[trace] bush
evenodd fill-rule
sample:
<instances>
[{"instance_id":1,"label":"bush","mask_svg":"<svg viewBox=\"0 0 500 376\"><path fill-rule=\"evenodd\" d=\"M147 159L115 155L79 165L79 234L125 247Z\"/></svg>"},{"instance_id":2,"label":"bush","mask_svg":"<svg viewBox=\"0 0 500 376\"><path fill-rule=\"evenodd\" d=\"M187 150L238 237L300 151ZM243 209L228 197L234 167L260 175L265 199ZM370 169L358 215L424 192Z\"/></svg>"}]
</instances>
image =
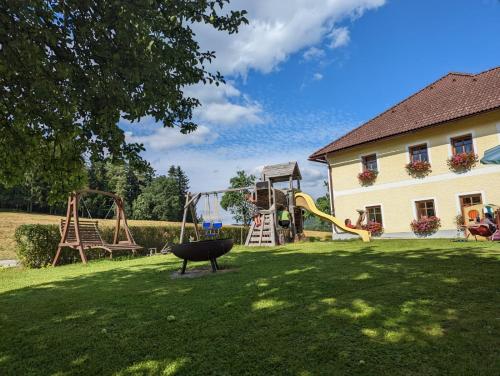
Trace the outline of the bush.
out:
<instances>
[{"instance_id":1,"label":"bush","mask_svg":"<svg viewBox=\"0 0 500 376\"><path fill-rule=\"evenodd\" d=\"M58 227L54 225L20 225L15 232L15 238L17 245L17 254L19 259L24 266L31 268L39 268L49 265L52 261L55 255L60 238Z\"/></svg>"},{"instance_id":2,"label":"bush","mask_svg":"<svg viewBox=\"0 0 500 376\"><path fill-rule=\"evenodd\" d=\"M434 216L428 217L423 217L417 220L412 221L410 225L414 233L418 236L428 236L434 234L440 228L441 224L440 219Z\"/></svg>"},{"instance_id":3,"label":"bush","mask_svg":"<svg viewBox=\"0 0 500 376\"><path fill-rule=\"evenodd\" d=\"M59 227L56 225L21 225L16 230L15 235L18 256L23 265L30 268L40 268L51 264L54 258L60 239ZM137 253L147 254L149 248L155 248L159 251L167 243L179 243L181 226L179 225L170 225L166 226L129 226L136 243L145 248ZM221 229L220 238L233 238L236 244L240 244L245 242L248 231L248 229L234 226L228 226ZM72 249L63 249L59 264L66 264L80 260L79 251ZM104 241L110 243L113 241L114 231L114 227L100 227L100 233ZM98 249L86 251L86 255L89 260L107 257L110 254L105 251ZM185 239L195 238L194 226L186 226ZM120 239L125 239L125 235L123 229L121 229ZM130 251L123 251L122 254L130 254ZM120 254L114 250L113 256Z\"/></svg>"}]
</instances>

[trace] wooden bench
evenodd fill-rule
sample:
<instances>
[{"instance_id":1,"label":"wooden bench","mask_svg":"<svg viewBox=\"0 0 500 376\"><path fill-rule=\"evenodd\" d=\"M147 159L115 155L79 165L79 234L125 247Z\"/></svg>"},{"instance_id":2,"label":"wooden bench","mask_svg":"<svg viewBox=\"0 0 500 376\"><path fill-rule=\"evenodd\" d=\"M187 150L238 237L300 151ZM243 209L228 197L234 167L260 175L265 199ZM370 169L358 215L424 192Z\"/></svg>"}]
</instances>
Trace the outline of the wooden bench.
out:
<instances>
[{"instance_id":1,"label":"wooden bench","mask_svg":"<svg viewBox=\"0 0 500 376\"><path fill-rule=\"evenodd\" d=\"M61 247L69 247L75 249L79 249L80 245L85 249L102 249L110 253L110 259L113 255L113 251L118 250L131 250L134 255L136 251L143 248L142 246L138 245L134 242L124 241L120 241L116 244L111 244L104 241L103 240L99 232L98 225L98 221L92 220L79 220L78 223L80 239L80 242L78 241L75 230L75 224L72 219L69 224L67 235L58 246ZM66 219L61 219L60 226L60 232L63 237L64 230L66 223Z\"/></svg>"}]
</instances>

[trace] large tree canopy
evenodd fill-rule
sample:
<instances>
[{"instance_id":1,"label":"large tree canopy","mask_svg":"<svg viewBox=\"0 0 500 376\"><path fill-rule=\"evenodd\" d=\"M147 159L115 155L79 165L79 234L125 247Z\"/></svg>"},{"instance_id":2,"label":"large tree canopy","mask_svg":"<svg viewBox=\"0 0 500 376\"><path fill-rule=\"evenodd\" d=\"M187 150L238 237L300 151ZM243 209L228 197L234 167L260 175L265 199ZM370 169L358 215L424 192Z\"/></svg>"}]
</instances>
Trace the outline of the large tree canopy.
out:
<instances>
[{"instance_id":1,"label":"large tree canopy","mask_svg":"<svg viewBox=\"0 0 500 376\"><path fill-rule=\"evenodd\" d=\"M193 109L200 104L198 100L184 95L183 88L200 82L218 84L224 80L219 73L211 73L206 66L215 56L214 51L201 51L192 29L193 24L204 23L222 32L235 33L243 22L247 22L244 11L224 12L223 8L230 0L132 0L128 1L80 0L53 1L47 0L19 1L8 0L0 3L0 184L12 185L24 182L26 173L42 170L53 196L63 194L84 184L86 177L84 166L86 160L110 156L114 159L127 158L131 161L141 150L142 146L125 142L124 132L117 126L121 117L133 123L148 115L168 127L179 127L181 132L187 133L197 128L191 117Z\"/></svg>"}]
</instances>

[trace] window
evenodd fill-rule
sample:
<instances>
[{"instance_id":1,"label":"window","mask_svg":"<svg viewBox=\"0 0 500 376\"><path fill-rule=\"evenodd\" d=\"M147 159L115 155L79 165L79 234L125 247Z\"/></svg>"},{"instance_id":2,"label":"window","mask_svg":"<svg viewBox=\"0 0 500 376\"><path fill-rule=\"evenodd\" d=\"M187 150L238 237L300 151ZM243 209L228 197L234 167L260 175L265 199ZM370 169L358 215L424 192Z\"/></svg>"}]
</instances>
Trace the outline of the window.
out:
<instances>
[{"instance_id":1,"label":"window","mask_svg":"<svg viewBox=\"0 0 500 376\"><path fill-rule=\"evenodd\" d=\"M473 153L474 151L472 135L467 135L454 138L451 139L452 149L454 155L464 153Z\"/></svg>"},{"instance_id":2,"label":"window","mask_svg":"<svg viewBox=\"0 0 500 376\"><path fill-rule=\"evenodd\" d=\"M436 214L435 209L434 200L424 200L420 201L416 201L415 203L416 207L417 219L420 219L424 217L428 217L435 216Z\"/></svg>"},{"instance_id":3,"label":"window","mask_svg":"<svg viewBox=\"0 0 500 376\"><path fill-rule=\"evenodd\" d=\"M366 207L367 218L369 222L376 222L382 224L383 224L381 206L368 206L370 207Z\"/></svg>"},{"instance_id":4,"label":"window","mask_svg":"<svg viewBox=\"0 0 500 376\"><path fill-rule=\"evenodd\" d=\"M376 154L371 154L373 155L370 155L362 157L363 171L368 171L366 170L374 171L378 171L377 160Z\"/></svg>"},{"instance_id":5,"label":"window","mask_svg":"<svg viewBox=\"0 0 500 376\"><path fill-rule=\"evenodd\" d=\"M421 144L423 145L419 145L413 146L409 148L410 160L412 162L423 161L427 162L429 161L427 144Z\"/></svg>"},{"instance_id":6,"label":"window","mask_svg":"<svg viewBox=\"0 0 500 376\"><path fill-rule=\"evenodd\" d=\"M471 194L473 195L468 195L460 196L461 206L462 208L475 205L482 204L482 198L481 194Z\"/></svg>"}]
</instances>

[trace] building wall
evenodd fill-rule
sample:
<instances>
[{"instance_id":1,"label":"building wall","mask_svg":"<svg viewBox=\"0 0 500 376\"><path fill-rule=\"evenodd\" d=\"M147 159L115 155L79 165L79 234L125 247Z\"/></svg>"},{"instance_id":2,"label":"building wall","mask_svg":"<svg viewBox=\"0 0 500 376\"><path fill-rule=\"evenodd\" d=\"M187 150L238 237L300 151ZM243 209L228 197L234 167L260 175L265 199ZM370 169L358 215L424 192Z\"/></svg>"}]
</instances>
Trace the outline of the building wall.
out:
<instances>
[{"instance_id":1,"label":"building wall","mask_svg":"<svg viewBox=\"0 0 500 376\"><path fill-rule=\"evenodd\" d=\"M460 212L459 195L481 192L483 203L500 203L500 166L483 165L478 164L469 172L458 174L448 168L446 161L452 154L450 139L459 135L472 134L475 152L482 158L485 150L500 144L500 110L452 122L413 133L335 153L328 156L334 195L335 215L340 218L351 218L354 222L357 217L356 209L379 204L382 208L382 215L386 235L403 236L411 236L410 222L416 218L415 201L434 198L437 216L441 218L442 226L437 236L452 236L456 233L455 218ZM432 172L424 178L413 178L406 173L405 166L409 161L409 146L427 143ZM358 173L362 171L361 156L377 153L377 158L379 174L375 183L368 187L361 186L357 178Z\"/></svg>"}]
</instances>

